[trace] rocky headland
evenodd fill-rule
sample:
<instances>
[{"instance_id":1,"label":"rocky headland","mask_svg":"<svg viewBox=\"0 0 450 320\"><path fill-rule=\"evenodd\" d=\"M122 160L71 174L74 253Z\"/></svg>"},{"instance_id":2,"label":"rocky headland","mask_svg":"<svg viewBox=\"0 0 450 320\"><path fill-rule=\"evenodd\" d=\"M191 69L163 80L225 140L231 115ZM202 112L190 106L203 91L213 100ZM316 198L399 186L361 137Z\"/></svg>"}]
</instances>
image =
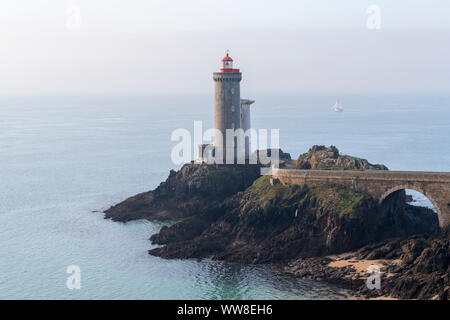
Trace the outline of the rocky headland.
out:
<instances>
[{"instance_id":1,"label":"rocky headland","mask_svg":"<svg viewBox=\"0 0 450 320\"><path fill-rule=\"evenodd\" d=\"M300 277L326 281L354 290L356 295L367 297L387 296L405 299L449 299L449 230L439 230L437 216L431 209L408 205L404 191L393 193L381 205L368 195L337 184L315 187L277 184L267 176L260 176L260 165L231 165L222 166L190 163L185 165L178 171L171 171L166 181L161 183L155 190L139 194L105 211L105 217L124 222L137 219L177 221L169 227L164 227L150 238L151 242L162 246L148 251L153 255L170 259L211 257L215 259L241 263L270 263L286 269ZM336 147L314 146L306 153L299 156L297 160L292 160L289 154L280 152L282 166L306 169L331 170L387 170L386 166L371 164L366 160L341 154ZM367 265L380 265L382 277L380 289L370 290L365 285Z\"/></svg>"}]
</instances>

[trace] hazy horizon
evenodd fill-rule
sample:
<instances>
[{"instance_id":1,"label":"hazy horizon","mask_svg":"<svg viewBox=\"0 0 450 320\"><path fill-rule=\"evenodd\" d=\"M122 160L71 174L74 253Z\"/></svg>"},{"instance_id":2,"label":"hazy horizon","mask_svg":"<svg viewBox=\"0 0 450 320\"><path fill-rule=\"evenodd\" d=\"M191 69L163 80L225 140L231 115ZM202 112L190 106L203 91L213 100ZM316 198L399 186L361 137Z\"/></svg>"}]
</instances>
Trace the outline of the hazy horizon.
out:
<instances>
[{"instance_id":1,"label":"hazy horizon","mask_svg":"<svg viewBox=\"0 0 450 320\"><path fill-rule=\"evenodd\" d=\"M338 4L331 1L247 1L243 4L236 1L156 1L49 1L37 0L30 3L18 0L0 3L0 60L0 95L99 94L208 94L212 92L212 72L217 71L225 51L229 49L237 67L243 72L242 95L255 93L308 94L433 93L442 94L450 93L450 21L445 14L450 11L450 3L438 0L428 1L354 1ZM376 4L380 10L380 30L367 29L368 6ZM79 24L74 28L67 24L79 11Z\"/></svg>"}]
</instances>

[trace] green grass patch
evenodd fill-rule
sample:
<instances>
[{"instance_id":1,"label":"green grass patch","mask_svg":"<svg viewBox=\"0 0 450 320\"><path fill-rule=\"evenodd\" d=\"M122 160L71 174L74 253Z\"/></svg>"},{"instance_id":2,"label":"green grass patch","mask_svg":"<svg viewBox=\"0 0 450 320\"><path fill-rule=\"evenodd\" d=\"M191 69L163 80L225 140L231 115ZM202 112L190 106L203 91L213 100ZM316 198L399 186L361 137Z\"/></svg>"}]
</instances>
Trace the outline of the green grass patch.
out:
<instances>
[{"instance_id":1,"label":"green grass patch","mask_svg":"<svg viewBox=\"0 0 450 320\"><path fill-rule=\"evenodd\" d=\"M310 189L311 194L315 196L320 204L320 206L328 210L339 213L339 216L342 217L346 215L350 215L355 214L356 210L367 197L364 193L357 192L347 187L340 185L336 185L331 185L314 187Z\"/></svg>"}]
</instances>

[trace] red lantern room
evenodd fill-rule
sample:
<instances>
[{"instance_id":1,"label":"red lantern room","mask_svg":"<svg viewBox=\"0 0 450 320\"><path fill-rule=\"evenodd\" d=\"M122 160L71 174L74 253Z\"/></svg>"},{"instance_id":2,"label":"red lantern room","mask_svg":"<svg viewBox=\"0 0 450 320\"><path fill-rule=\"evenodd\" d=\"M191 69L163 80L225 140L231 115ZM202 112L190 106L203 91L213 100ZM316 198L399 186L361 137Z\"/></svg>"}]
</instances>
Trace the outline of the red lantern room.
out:
<instances>
[{"instance_id":1,"label":"red lantern room","mask_svg":"<svg viewBox=\"0 0 450 320\"><path fill-rule=\"evenodd\" d=\"M240 70L238 69L233 69L233 59L230 57L228 52L227 52L225 57L222 59L223 65L221 69L220 68L220 72L240 72Z\"/></svg>"}]
</instances>

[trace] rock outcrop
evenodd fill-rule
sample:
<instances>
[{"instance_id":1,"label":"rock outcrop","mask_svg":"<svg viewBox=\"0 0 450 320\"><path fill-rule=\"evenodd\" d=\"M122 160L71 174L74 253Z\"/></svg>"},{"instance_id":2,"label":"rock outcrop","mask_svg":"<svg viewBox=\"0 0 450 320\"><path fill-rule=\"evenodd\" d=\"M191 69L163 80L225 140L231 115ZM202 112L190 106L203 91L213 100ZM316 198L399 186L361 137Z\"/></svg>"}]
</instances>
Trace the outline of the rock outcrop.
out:
<instances>
[{"instance_id":1,"label":"rock outcrop","mask_svg":"<svg viewBox=\"0 0 450 320\"><path fill-rule=\"evenodd\" d=\"M162 245L148 252L153 255L165 258L195 258L212 257L216 259L244 263L274 263L289 266L290 270L299 276L329 281L358 290L362 295L373 296L373 292L364 291L364 278L355 274L351 267L337 268L330 266L330 255L338 255L351 252L354 259L390 259L403 261L402 266L385 264L390 268L387 272L392 273L396 270L404 270L403 274L390 278L385 291L379 293L404 298L444 296L441 285L448 285L448 281L442 278L448 270L448 241L438 235L420 240L413 238L402 240L415 234L431 234L438 229L437 214L431 210L406 204L405 192L396 192L386 199L381 206L368 195L340 185L333 184L317 187L281 184L274 181L268 176L260 176L260 165L217 166L189 163L176 172L171 170L169 177L154 190L133 197L107 210L104 217L123 222L135 219L162 220L178 220L173 225L164 227L150 238L153 244ZM341 155L335 147L315 146L298 158L297 167L304 169L387 170L386 166L370 164L367 160ZM291 156L280 151L289 162ZM422 284L413 284L416 279Z\"/></svg>"},{"instance_id":2,"label":"rock outcrop","mask_svg":"<svg viewBox=\"0 0 450 320\"><path fill-rule=\"evenodd\" d=\"M367 297L375 297L386 296L402 299L432 299L446 300L450 299L450 229L448 228L439 234L417 235L404 239L398 239L387 240L374 244L368 245L356 251L340 255L292 260L285 269L299 277L317 280L324 280L342 287L354 290L355 294ZM368 277L367 268L371 265L380 267L380 289L370 289L366 283Z\"/></svg>"},{"instance_id":3,"label":"rock outcrop","mask_svg":"<svg viewBox=\"0 0 450 320\"><path fill-rule=\"evenodd\" d=\"M155 220L175 220L199 215L218 204L228 197L246 189L260 176L261 165L217 165L197 164L192 162L185 165L178 171L171 170L167 179L154 190L142 193L129 198L105 211L105 218L123 222L140 219ZM282 160L290 159L290 154L278 149L279 155ZM272 148L258 153L264 152L267 156L271 156Z\"/></svg>"},{"instance_id":4,"label":"rock outcrop","mask_svg":"<svg viewBox=\"0 0 450 320\"><path fill-rule=\"evenodd\" d=\"M297 169L304 169L327 170L389 170L386 166L378 164L370 164L367 160L345 155L341 155L338 149L334 146L327 147L315 145L307 153L300 155L297 161Z\"/></svg>"},{"instance_id":5,"label":"rock outcrop","mask_svg":"<svg viewBox=\"0 0 450 320\"><path fill-rule=\"evenodd\" d=\"M150 237L153 243L166 246L150 250L151 254L166 258L199 258L211 256L215 259L245 263L263 263L284 262L294 258L318 256L344 252L391 237L430 232L437 224L436 216L430 209L414 210L415 207L405 205L404 200L399 197L392 197L385 206L379 208L376 202L368 196L339 185L331 185L326 187L288 186L270 183L270 177L264 176L256 180L250 187L206 211L201 215L163 229L159 233Z\"/></svg>"},{"instance_id":6,"label":"rock outcrop","mask_svg":"<svg viewBox=\"0 0 450 320\"><path fill-rule=\"evenodd\" d=\"M221 202L226 198L246 189L260 176L260 168L256 165L215 166L191 163L185 165L178 171L171 170L168 178L158 186L155 190L142 193L132 197L112 207L105 211L105 218L123 222L140 219L155 220L174 220L198 215L209 208Z\"/></svg>"}]
</instances>

